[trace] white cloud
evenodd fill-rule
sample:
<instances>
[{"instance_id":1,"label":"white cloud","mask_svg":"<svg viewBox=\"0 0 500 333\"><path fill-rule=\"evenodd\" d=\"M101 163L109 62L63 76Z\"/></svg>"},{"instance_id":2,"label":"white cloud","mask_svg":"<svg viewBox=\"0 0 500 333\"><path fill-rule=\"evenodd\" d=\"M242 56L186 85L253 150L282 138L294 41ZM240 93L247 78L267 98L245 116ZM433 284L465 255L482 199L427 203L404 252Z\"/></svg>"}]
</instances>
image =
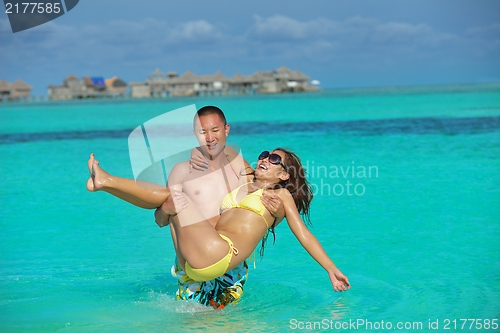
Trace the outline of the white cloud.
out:
<instances>
[{"instance_id":1,"label":"white cloud","mask_svg":"<svg viewBox=\"0 0 500 333\"><path fill-rule=\"evenodd\" d=\"M215 26L204 20L190 21L174 25L166 21L148 18L139 22L122 20L85 26L79 29L62 25L52 22L47 23L44 28L51 31L50 38L57 40L62 44L69 42L75 42L79 44L86 44L90 42L100 43L104 46L111 44L119 45L123 46L128 44L132 46L137 46L136 43L152 45L157 44L177 44L180 42L202 42L208 40L214 40L219 38L223 35ZM31 34L37 33L36 28L30 30L26 33Z\"/></svg>"},{"instance_id":2,"label":"white cloud","mask_svg":"<svg viewBox=\"0 0 500 333\"><path fill-rule=\"evenodd\" d=\"M93 63L136 59L142 61L167 55L182 57L203 53L204 58L220 59L222 57L228 58L250 54L274 57L304 58L310 60L326 61L336 59L385 59L398 59L403 56L433 57L433 48L442 53L474 43L481 48L485 39L491 40L494 36L498 36L500 25L470 29L465 37L439 31L424 23L412 24L405 22L382 22L375 19L358 16L351 17L341 21L322 18L301 21L281 14L268 17L254 16L253 24L244 32L233 32L230 27L221 28L206 20L195 20L177 23L151 18L146 18L140 21L119 20L80 27L68 26L51 22L39 27L15 34L3 34L0 50L11 55L11 61L20 53L27 54L37 54L38 60L48 59L64 61L69 53L74 61L89 62ZM8 23L4 20L0 20L0 27L6 27Z\"/></svg>"},{"instance_id":3,"label":"white cloud","mask_svg":"<svg viewBox=\"0 0 500 333\"><path fill-rule=\"evenodd\" d=\"M406 42L413 42L417 41L431 37L435 34L432 29L428 26L424 24L413 25L405 23L395 22L391 22L383 24L377 24L373 25L374 33L373 31L372 40L375 42L381 42L385 43L389 42L393 43Z\"/></svg>"},{"instance_id":4,"label":"white cloud","mask_svg":"<svg viewBox=\"0 0 500 333\"><path fill-rule=\"evenodd\" d=\"M199 20L195 21L191 21L184 23L170 32L170 40L181 41L186 40L193 41L214 40L220 38L221 34L213 25L208 22L204 20Z\"/></svg>"},{"instance_id":5,"label":"white cloud","mask_svg":"<svg viewBox=\"0 0 500 333\"><path fill-rule=\"evenodd\" d=\"M477 54L483 57L489 54L494 54L498 57L500 57L500 24L493 24L493 25L471 28L467 30L467 36L471 39ZM485 48L480 46L485 45Z\"/></svg>"},{"instance_id":6,"label":"white cloud","mask_svg":"<svg viewBox=\"0 0 500 333\"><path fill-rule=\"evenodd\" d=\"M215 26L204 20L189 21L178 24L172 24L171 22L147 18L140 22L122 21L113 21L103 25L98 25L88 26L83 29L82 37L88 40L94 39L98 39L105 42L127 48L127 44L136 49L138 46L153 47L175 45L190 43L204 43L208 41L214 41L220 38L223 34Z\"/></svg>"},{"instance_id":7,"label":"white cloud","mask_svg":"<svg viewBox=\"0 0 500 333\"><path fill-rule=\"evenodd\" d=\"M500 24L492 24L492 25L480 27L476 27L467 29L467 34L469 37L480 38L491 38L496 40L500 39Z\"/></svg>"},{"instance_id":8,"label":"white cloud","mask_svg":"<svg viewBox=\"0 0 500 333\"><path fill-rule=\"evenodd\" d=\"M428 45L440 41L451 40L455 36L436 31L426 24L411 24L403 22L382 22L372 19L355 16L342 21L338 21L321 18L303 22L281 15L277 15L267 18L263 18L259 16L254 16L254 24L249 35L257 41L268 42L291 42L296 41L315 42L320 40L326 42L342 41L346 46L367 43L384 45L384 44L415 43Z\"/></svg>"},{"instance_id":9,"label":"white cloud","mask_svg":"<svg viewBox=\"0 0 500 333\"><path fill-rule=\"evenodd\" d=\"M253 35L265 39L275 40L276 39L302 39L308 37L310 27L308 22L300 22L285 16L277 15L265 19L255 14L254 19Z\"/></svg>"},{"instance_id":10,"label":"white cloud","mask_svg":"<svg viewBox=\"0 0 500 333\"><path fill-rule=\"evenodd\" d=\"M133 62L142 63L149 60L172 55L177 55L192 51L198 53L205 47L220 41L223 35L222 31L212 24L204 20L195 20L175 24L162 20L147 18L140 21L133 21L119 20L77 27L50 22L38 27L14 34L7 32L1 34L0 50L4 62L12 64L20 62L20 56L27 58L32 58L31 62L41 65L57 67L57 63L63 63L78 67L85 66L96 67L106 63ZM9 28L8 21L0 20L0 28Z\"/></svg>"},{"instance_id":11,"label":"white cloud","mask_svg":"<svg viewBox=\"0 0 500 333\"><path fill-rule=\"evenodd\" d=\"M304 58L312 61L325 63L329 62L359 64L363 62L370 62L373 67L378 63L382 69L395 63L411 63L412 59L420 61L439 59L446 64L447 54L456 55L460 49L459 58L474 57L477 53L467 51L467 47L471 45L471 40L459 35L440 31L427 24L390 21L385 22L375 19L358 16L349 17L343 20L336 20L321 18L303 21L280 15L265 18L258 16L254 16L254 22L247 34L248 42L258 49L260 55L268 54L272 57L296 58ZM478 48L484 48L483 42Z\"/></svg>"},{"instance_id":12,"label":"white cloud","mask_svg":"<svg viewBox=\"0 0 500 333\"><path fill-rule=\"evenodd\" d=\"M78 74L97 73L108 70L118 74L123 67L132 72L136 67L152 69L159 67L181 71L187 68L209 72L229 66L236 68L252 67L248 72L254 71L256 62L270 66L302 63L332 69L370 67L380 71L390 69L396 63L405 68L412 68L418 60L422 67L431 62L444 66L459 66L499 54L500 46L500 24L470 28L466 33L454 34L439 30L429 24L379 20L360 16L355 16L340 20L322 18L303 20L282 15L276 15L268 17L255 16L249 26L236 30L225 22L215 23L202 19L179 22L150 18L135 21L129 20L118 20L80 26L61 24L55 21L15 34L11 34L8 20L0 19L0 53L4 64L2 72L44 71L51 74L65 66L64 72L74 71Z\"/></svg>"}]
</instances>

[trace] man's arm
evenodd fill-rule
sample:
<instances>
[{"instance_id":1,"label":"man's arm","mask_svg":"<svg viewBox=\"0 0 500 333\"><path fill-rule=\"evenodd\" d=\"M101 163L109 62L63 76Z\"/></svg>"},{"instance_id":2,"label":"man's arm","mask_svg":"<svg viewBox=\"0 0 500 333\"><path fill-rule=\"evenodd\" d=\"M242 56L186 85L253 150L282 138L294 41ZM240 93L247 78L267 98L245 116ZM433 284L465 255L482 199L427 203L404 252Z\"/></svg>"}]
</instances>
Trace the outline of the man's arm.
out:
<instances>
[{"instance_id":1,"label":"man's arm","mask_svg":"<svg viewBox=\"0 0 500 333\"><path fill-rule=\"evenodd\" d=\"M274 218L273 224L276 226L282 221L285 216L285 211L283 202L279 196L266 191L264 191L261 200L264 206L270 213Z\"/></svg>"},{"instance_id":2,"label":"man's arm","mask_svg":"<svg viewBox=\"0 0 500 333\"><path fill-rule=\"evenodd\" d=\"M176 165L175 165L169 175L167 186L172 190L176 190L182 192L183 188L183 182L186 176L189 172L189 166L186 162L182 162ZM169 196L166 202L165 202L158 208L156 210L154 214L155 218L155 221L160 228L165 226L170 223L169 219L176 214L176 211L172 196Z\"/></svg>"},{"instance_id":3,"label":"man's arm","mask_svg":"<svg viewBox=\"0 0 500 333\"><path fill-rule=\"evenodd\" d=\"M253 169L251 166L236 149L230 146L226 145L224 149L224 153L233 171L239 179L239 185L252 181L253 177ZM239 150L237 146L235 147Z\"/></svg>"},{"instance_id":4,"label":"man's arm","mask_svg":"<svg viewBox=\"0 0 500 333\"><path fill-rule=\"evenodd\" d=\"M248 173L253 171L253 169L249 163L244 159L239 150L239 147L235 146L236 150L233 146L226 145L224 149L224 153L226 157L232 166L235 173L240 174L241 170L246 170L247 172Z\"/></svg>"}]
</instances>

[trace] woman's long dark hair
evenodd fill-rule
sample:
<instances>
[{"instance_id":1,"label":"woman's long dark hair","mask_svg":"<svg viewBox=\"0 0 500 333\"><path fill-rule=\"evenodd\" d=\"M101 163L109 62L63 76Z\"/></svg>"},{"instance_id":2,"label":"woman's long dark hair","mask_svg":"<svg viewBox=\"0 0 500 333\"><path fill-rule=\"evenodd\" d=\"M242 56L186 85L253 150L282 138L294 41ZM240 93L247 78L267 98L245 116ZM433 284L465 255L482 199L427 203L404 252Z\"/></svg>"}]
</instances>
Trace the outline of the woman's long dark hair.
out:
<instances>
[{"instance_id":1,"label":"woman's long dark hair","mask_svg":"<svg viewBox=\"0 0 500 333\"><path fill-rule=\"evenodd\" d=\"M313 198L313 192L312 187L306 177L306 173L302 165L300 158L293 152L284 148L275 148L274 151L278 150L284 153L285 157L282 163L286 172L290 175L287 180L282 180L274 185L273 189L286 188L292 196L298 211L307 226L312 226L310 219L310 204ZM260 250L260 256L263 257L265 245L270 232L273 234L273 245L276 238L274 229L275 227L275 221L262 240Z\"/></svg>"}]
</instances>

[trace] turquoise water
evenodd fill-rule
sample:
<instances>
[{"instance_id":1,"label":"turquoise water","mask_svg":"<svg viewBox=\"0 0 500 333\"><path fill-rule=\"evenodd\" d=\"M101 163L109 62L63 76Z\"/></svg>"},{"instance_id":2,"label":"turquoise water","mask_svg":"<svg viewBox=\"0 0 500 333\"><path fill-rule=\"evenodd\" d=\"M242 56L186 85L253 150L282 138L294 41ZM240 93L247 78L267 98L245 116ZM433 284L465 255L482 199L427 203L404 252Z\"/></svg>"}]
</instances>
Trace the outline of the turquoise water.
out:
<instances>
[{"instance_id":1,"label":"turquoise water","mask_svg":"<svg viewBox=\"0 0 500 333\"><path fill-rule=\"evenodd\" d=\"M274 332L296 331L300 328L334 329L343 323L359 322L358 330L373 330L401 323L414 326L402 331L429 330L429 320L437 331L462 327L464 318L490 320L500 317L500 85L441 88L441 87L328 91L310 94L134 101L118 101L0 105L0 145L2 178L0 191L3 213L0 218L0 332L152 332L161 331ZM308 256L284 224L277 229L276 243L267 247L264 259L251 269L242 302L218 312L192 303L174 301L176 282L169 274L174 255L168 230L156 227L151 212L135 208L104 193L90 194L85 189L88 153L95 152L105 168L118 175L132 177L126 137L133 128L161 113L194 103L198 106L214 103L223 109L232 124L230 138L242 148L250 162L262 150L284 145L298 152L307 168L316 193L312 208L313 231L331 257L350 279L353 289L341 294L333 292L327 274Z\"/></svg>"}]
</instances>

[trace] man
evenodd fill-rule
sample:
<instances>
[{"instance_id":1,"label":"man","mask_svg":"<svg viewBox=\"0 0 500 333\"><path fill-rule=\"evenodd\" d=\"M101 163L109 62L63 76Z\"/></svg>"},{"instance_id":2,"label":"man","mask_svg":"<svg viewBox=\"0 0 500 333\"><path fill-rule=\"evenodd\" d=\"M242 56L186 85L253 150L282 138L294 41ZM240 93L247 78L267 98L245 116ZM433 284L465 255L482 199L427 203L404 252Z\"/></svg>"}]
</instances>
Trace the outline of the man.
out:
<instances>
[{"instance_id":1,"label":"man","mask_svg":"<svg viewBox=\"0 0 500 333\"><path fill-rule=\"evenodd\" d=\"M194 120L194 133L200 145L198 149L209 162L203 167L192 166L192 161L181 162L174 167L169 175L167 186L172 189L184 192L208 221L215 227L220 215L220 206L223 196L230 192L237 187L240 174L235 169L244 166L249 166L248 162L244 161L230 163L225 153L226 141L230 128L222 111L214 106L206 106L198 110ZM179 299L192 299L204 305L220 308L239 300L243 292L243 286L247 279L249 269L245 261L222 276L214 280L203 282L196 282L189 278L181 267L185 261L178 252L176 261L171 274L179 280L179 288L175 295ZM155 213L156 223L161 227L168 224L171 217L176 214L174 205L171 196ZM284 210L281 201L275 197L262 196L263 205L280 220L284 217ZM172 226L170 228L174 244L177 250L175 231Z\"/></svg>"}]
</instances>

